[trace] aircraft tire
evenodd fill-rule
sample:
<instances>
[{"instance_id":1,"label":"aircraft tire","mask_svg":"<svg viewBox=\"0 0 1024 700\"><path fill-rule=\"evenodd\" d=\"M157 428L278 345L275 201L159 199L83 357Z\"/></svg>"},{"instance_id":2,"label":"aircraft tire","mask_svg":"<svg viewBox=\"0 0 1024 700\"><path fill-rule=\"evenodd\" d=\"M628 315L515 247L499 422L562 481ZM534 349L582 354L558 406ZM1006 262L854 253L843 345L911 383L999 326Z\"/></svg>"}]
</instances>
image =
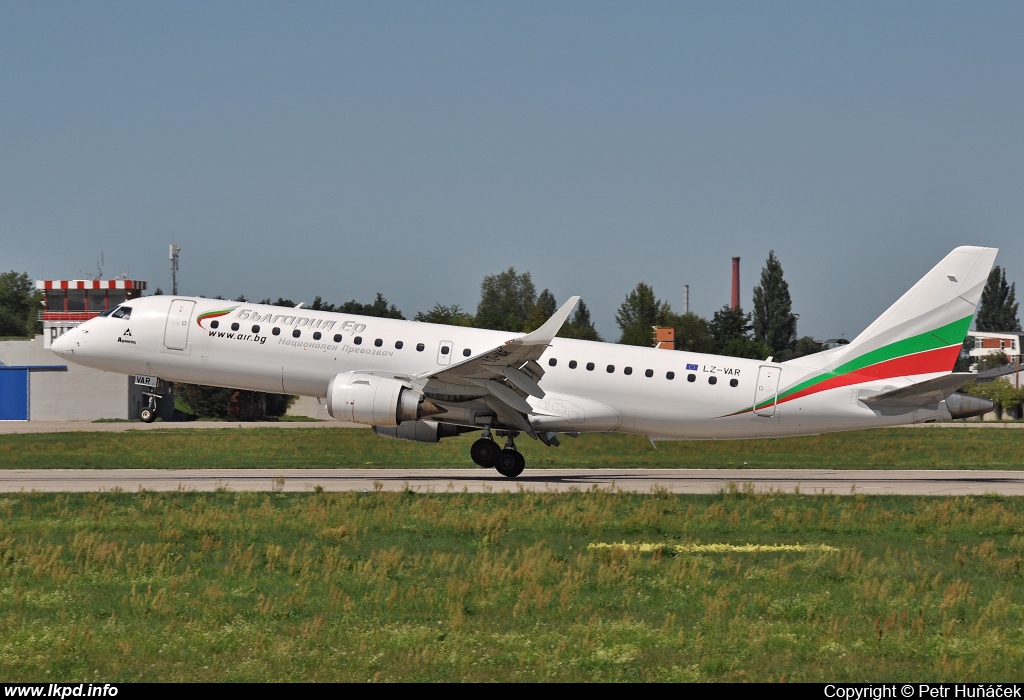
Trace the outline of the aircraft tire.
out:
<instances>
[{"instance_id":1,"label":"aircraft tire","mask_svg":"<svg viewBox=\"0 0 1024 700\"><path fill-rule=\"evenodd\" d=\"M497 467L501 451L497 444L491 439L485 438L481 438L473 443L470 451L472 460L479 466L486 468L492 468Z\"/></svg>"},{"instance_id":2,"label":"aircraft tire","mask_svg":"<svg viewBox=\"0 0 1024 700\"><path fill-rule=\"evenodd\" d=\"M523 471L525 467L525 458L517 451L509 449L502 450L497 463L496 468L499 473L506 477L513 478L519 476Z\"/></svg>"},{"instance_id":3,"label":"aircraft tire","mask_svg":"<svg viewBox=\"0 0 1024 700\"><path fill-rule=\"evenodd\" d=\"M142 422L147 423L153 423L156 417L155 411L152 408L146 407L140 408L139 418Z\"/></svg>"}]
</instances>

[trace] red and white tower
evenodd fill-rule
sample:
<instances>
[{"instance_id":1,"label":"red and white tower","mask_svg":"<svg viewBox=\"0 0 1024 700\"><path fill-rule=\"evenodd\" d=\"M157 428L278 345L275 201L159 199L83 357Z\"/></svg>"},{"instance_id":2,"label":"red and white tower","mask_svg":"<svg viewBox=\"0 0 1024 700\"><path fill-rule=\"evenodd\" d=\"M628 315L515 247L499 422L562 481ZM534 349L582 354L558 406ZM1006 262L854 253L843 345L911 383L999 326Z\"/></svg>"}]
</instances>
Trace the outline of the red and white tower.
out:
<instances>
[{"instance_id":1,"label":"red and white tower","mask_svg":"<svg viewBox=\"0 0 1024 700\"><path fill-rule=\"evenodd\" d=\"M43 309L42 313L44 347L49 348L54 339L83 322L97 316L127 300L139 297L148 285L145 281L121 279L98 280L36 280L36 289L44 292Z\"/></svg>"}]
</instances>

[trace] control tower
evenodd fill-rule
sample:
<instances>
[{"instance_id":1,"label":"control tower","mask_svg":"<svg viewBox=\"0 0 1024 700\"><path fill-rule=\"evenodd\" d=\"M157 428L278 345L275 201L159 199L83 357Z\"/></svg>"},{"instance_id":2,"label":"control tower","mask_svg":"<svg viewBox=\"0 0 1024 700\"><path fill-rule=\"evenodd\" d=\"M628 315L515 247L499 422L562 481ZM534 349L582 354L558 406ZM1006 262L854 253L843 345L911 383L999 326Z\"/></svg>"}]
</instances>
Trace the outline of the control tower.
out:
<instances>
[{"instance_id":1,"label":"control tower","mask_svg":"<svg viewBox=\"0 0 1024 700\"><path fill-rule=\"evenodd\" d=\"M44 348L49 348L54 339L83 322L113 309L122 302L141 296L147 285L146 281L122 279L97 280L36 280L36 289L44 292L43 310L40 315L43 325Z\"/></svg>"}]
</instances>

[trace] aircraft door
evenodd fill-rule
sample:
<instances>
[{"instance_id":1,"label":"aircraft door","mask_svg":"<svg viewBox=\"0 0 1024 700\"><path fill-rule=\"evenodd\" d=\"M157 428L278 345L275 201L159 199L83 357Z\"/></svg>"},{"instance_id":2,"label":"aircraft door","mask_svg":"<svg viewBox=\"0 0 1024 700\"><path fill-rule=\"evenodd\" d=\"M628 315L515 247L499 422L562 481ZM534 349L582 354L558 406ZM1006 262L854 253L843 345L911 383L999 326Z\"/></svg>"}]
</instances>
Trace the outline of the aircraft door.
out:
<instances>
[{"instance_id":1,"label":"aircraft door","mask_svg":"<svg viewBox=\"0 0 1024 700\"><path fill-rule=\"evenodd\" d=\"M781 367L763 365L760 366L756 384L754 402L754 411L756 415L769 417L774 415L776 411L777 397Z\"/></svg>"},{"instance_id":2,"label":"aircraft door","mask_svg":"<svg viewBox=\"0 0 1024 700\"><path fill-rule=\"evenodd\" d=\"M451 361L453 344L451 341L441 341L438 349L437 362L440 365L449 365Z\"/></svg>"},{"instance_id":3,"label":"aircraft door","mask_svg":"<svg viewBox=\"0 0 1024 700\"><path fill-rule=\"evenodd\" d=\"M164 343L166 349L183 350L187 347L190 323L195 304L193 300L175 299L171 301L166 321Z\"/></svg>"}]
</instances>

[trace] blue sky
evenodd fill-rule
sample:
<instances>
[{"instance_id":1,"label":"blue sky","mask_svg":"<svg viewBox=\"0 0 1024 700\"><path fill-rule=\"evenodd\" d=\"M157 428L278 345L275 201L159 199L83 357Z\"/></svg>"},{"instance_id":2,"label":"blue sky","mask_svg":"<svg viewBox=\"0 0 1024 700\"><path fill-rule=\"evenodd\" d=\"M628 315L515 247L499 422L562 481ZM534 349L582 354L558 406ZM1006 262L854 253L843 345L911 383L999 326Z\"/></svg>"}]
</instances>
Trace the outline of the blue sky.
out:
<instances>
[{"instance_id":1,"label":"blue sky","mask_svg":"<svg viewBox=\"0 0 1024 700\"><path fill-rule=\"evenodd\" d=\"M408 316L439 302L475 310L482 277L514 266L561 299L581 293L606 339L618 337L614 311L637 282L644 281L679 310L689 283L692 310L708 316L729 301L731 256L742 256L742 300L746 309L770 249L784 267L803 335L853 337L956 244L996 245L1010 281L1024 280L1024 41L1024 5L1017 3L644 2L82 3L0 1L0 267L53 279L91 274L102 251L108 278L121 272L169 290L168 243L182 245L180 291L187 294L369 301L379 290Z\"/></svg>"}]
</instances>

